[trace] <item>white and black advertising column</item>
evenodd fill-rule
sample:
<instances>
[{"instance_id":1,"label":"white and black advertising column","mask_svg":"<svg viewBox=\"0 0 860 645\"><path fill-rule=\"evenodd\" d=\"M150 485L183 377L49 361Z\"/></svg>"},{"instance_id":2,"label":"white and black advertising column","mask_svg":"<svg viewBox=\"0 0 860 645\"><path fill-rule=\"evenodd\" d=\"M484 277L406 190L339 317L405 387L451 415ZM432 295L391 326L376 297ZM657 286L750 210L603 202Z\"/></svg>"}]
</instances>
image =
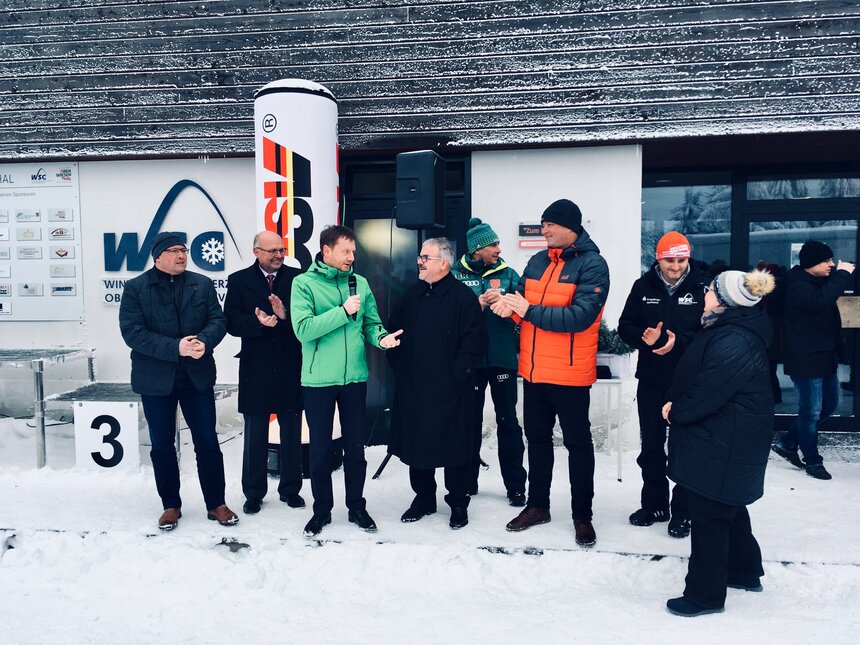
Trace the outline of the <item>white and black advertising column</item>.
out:
<instances>
[{"instance_id":1,"label":"white and black advertising column","mask_svg":"<svg viewBox=\"0 0 860 645\"><path fill-rule=\"evenodd\" d=\"M325 226L338 223L340 197L337 140L337 103L332 93L320 84L298 79L284 79L267 84L256 93L254 111L255 127L256 197L258 230L271 230L282 236L288 257L287 263L306 270L319 250L318 235Z\"/></svg>"}]
</instances>

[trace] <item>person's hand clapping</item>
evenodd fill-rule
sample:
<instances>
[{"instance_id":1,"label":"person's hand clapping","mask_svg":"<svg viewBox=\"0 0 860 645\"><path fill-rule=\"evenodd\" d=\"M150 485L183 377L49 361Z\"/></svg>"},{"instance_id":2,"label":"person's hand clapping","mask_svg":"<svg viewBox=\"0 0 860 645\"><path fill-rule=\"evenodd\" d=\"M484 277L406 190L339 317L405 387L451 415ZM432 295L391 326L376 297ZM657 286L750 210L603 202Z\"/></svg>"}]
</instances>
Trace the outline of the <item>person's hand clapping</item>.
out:
<instances>
[{"instance_id":1,"label":"person's hand clapping","mask_svg":"<svg viewBox=\"0 0 860 645\"><path fill-rule=\"evenodd\" d=\"M255 308L255 314L259 322L264 326L269 327L273 327L277 324L278 320L277 316L267 314L259 308Z\"/></svg>"},{"instance_id":2,"label":"person's hand clapping","mask_svg":"<svg viewBox=\"0 0 860 645\"><path fill-rule=\"evenodd\" d=\"M644 330L642 337L644 343L649 346L653 346L657 341L661 334L663 324L661 320L655 327L649 327Z\"/></svg>"},{"instance_id":3,"label":"person's hand clapping","mask_svg":"<svg viewBox=\"0 0 860 645\"><path fill-rule=\"evenodd\" d=\"M672 331L667 329L666 332L668 339L666 343L662 347L652 350L652 352L658 355L664 355L668 353L673 349L675 342L676 336Z\"/></svg>"}]
</instances>

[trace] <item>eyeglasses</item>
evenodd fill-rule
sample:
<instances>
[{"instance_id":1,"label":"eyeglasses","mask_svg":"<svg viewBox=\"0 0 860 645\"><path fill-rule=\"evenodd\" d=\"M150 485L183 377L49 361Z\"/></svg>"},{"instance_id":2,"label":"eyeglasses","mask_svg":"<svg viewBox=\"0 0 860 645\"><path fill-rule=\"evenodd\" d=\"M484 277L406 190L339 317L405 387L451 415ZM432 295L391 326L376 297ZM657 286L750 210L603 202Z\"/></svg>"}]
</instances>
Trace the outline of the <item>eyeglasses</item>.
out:
<instances>
[{"instance_id":1,"label":"eyeglasses","mask_svg":"<svg viewBox=\"0 0 860 645\"><path fill-rule=\"evenodd\" d=\"M714 288L710 285L706 285L704 288L704 293L706 294L712 291L713 289Z\"/></svg>"},{"instance_id":2,"label":"eyeglasses","mask_svg":"<svg viewBox=\"0 0 860 645\"><path fill-rule=\"evenodd\" d=\"M261 247L255 247L255 249L265 252L273 256L280 254L281 255L286 255L286 248L265 249Z\"/></svg>"},{"instance_id":3,"label":"eyeglasses","mask_svg":"<svg viewBox=\"0 0 860 645\"><path fill-rule=\"evenodd\" d=\"M425 263L429 261L430 260L443 260L443 258L438 256L432 256L428 255L424 254L426 255L418 255L417 258L418 262Z\"/></svg>"},{"instance_id":4,"label":"eyeglasses","mask_svg":"<svg viewBox=\"0 0 860 645\"><path fill-rule=\"evenodd\" d=\"M187 254L189 250L188 248L183 247L181 248L177 248L167 249L162 252L172 254L174 255L179 254Z\"/></svg>"}]
</instances>

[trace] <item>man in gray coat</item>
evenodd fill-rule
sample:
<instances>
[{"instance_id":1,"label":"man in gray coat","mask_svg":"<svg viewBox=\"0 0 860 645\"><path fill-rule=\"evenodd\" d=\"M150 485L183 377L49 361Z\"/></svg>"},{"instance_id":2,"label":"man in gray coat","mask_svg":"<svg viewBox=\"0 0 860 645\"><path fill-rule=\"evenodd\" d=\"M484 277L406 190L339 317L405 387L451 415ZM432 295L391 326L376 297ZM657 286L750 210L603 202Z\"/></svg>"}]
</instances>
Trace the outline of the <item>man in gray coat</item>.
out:
<instances>
[{"instance_id":1,"label":"man in gray coat","mask_svg":"<svg viewBox=\"0 0 860 645\"><path fill-rule=\"evenodd\" d=\"M224 503L225 484L223 459L215 429L214 387L217 372L212 352L226 334L226 318L219 305L213 282L207 277L186 270L188 250L181 234L163 231L155 237L152 244L154 267L126 283L119 313L120 331L125 342L131 349L131 388L140 395L151 438L151 455L156 484L164 510L157 524L161 530L173 530L181 516L179 467L174 444L176 432L176 408L180 405L194 442L198 474L209 518L223 525L234 525L239 519Z\"/></svg>"}]
</instances>

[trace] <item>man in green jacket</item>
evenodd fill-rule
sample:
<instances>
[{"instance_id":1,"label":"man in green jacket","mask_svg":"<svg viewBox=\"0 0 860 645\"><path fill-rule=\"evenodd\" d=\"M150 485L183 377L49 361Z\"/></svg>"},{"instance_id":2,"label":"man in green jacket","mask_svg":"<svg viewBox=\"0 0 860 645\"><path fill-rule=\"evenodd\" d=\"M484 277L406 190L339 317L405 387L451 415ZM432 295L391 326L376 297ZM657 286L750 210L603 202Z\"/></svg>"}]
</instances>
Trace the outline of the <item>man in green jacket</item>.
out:
<instances>
[{"instance_id":1,"label":"man in green jacket","mask_svg":"<svg viewBox=\"0 0 860 645\"><path fill-rule=\"evenodd\" d=\"M316 536L330 521L334 501L331 477L331 447L335 404L338 408L344 451L344 470L348 520L368 532L376 532L377 526L367 512L363 489L366 473L363 426L365 412L368 371L365 353L365 343L384 349L398 346L401 331L390 334L382 326L374 297L365 278L354 273L355 237L351 229L341 226L328 226L320 234L320 252L307 271L294 279L291 292L290 313L295 334L302 346L302 367L301 378L304 408L310 434L309 458L312 493L314 498L313 515L303 531L306 537Z\"/></svg>"},{"instance_id":2,"label":"man in green jacket","mask_svg":"<svg viewBox=\"0 0 860 645\"><path fill-rule=\"evenodd\" d=\"M476 407L474 434L475 450L469 472L469 492L473 495L478 493L478 476L481 462L480 455L484 401L486 389L489 384L496 415L499 462L510 505L520 507L525 505L526 472L523 466L524 443L522 429L518 422L516 411L517 397L517 361L518 343L517 326L511 318L502 318L493 313L489 307L503 295L515 291L521 277L500 256L500 245L498 236L489 225L476 218L471 218L466 237L467 252L453 267L454 276L474 292L482 308L489 338L486 364L476 371Z\"/></svg>"}]
</instances>

